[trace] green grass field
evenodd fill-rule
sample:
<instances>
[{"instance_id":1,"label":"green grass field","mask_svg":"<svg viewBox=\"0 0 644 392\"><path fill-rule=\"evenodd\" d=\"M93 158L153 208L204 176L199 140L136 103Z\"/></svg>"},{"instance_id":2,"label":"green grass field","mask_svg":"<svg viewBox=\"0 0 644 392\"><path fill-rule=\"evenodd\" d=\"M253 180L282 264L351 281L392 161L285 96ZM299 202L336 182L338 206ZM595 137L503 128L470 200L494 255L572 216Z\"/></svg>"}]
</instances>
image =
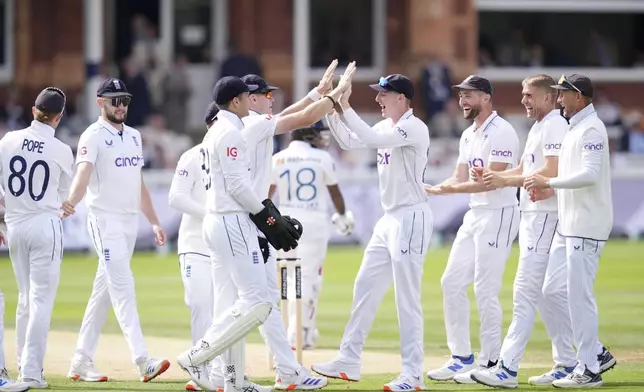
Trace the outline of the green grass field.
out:
<instances>
[{"instance_id":1,"label":"green grass field","mask_svg":"<svg viewBox=\"0 0 644 392\"><path fill-rule=\"evenodd\" d=\"M644 243L611 242L606 245L595 288L600 310L600 337L618 359L618 367L604 375L604 390L644 391L644 265L642 261ZM174 255L163 257L153 254L137 254L131 265L136 279L137 298L143 330L146 336L189 338L189 314L183 302L183 292L177 259ZM319 312L320 348L337 349L350 310L353 282L363 254L360 248L336 247L329 250L325 267L325 278ZM95 257L70 254L63 261L60 284L52 322L52 330L78 332L96 269ZM431 249L426 261L423 290L423 307L425 319L425 354L433 356L448 356L443 320L440 280L450 248ZM379 310L365 349L374 351L397 352L399 345L398 328L392 289L389 291ZM136 381L94 384L68 382L63 375L46 374L53 390L68 391L93 390L182 390L184 382L159 379L147 384ZM17 291L9 259L5 256L0 261L0 286L6 298L5 325L13 328ZM525 358L525 362L549 364L550 346L543 324L538 320ZM518 252L516 247L506 269L501 297L504 314L504 332L510 323L512 304L512 283L516 269ZM396 375L390 374L363 377L362 382L347 384L333 380L327 390L380 390L383 384ZM456 385L451 383L426 382L429 390L482 390L486 387ZM475 351L478 346L478 317L474 301L472 301L472 341ZM121 334L114 316L110 315L103 333ZM524 384L530 376L547 369L545 368L520 372L520 379ZM259 334L249 336L249 341L260 342ZM530 390L536 390L526 384L521 387ZM14 341L6 341L5 346L14 345ZM10 357L7 364L15 369Z\"/></svg>"}]
</instances>

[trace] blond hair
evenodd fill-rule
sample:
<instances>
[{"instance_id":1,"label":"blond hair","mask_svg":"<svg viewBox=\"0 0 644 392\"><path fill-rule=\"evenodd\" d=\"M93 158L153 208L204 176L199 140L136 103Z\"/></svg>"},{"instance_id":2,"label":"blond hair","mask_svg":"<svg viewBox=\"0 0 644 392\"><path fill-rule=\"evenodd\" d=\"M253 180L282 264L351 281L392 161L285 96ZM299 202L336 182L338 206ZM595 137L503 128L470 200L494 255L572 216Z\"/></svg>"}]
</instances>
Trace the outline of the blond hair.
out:
<instances>
[{"instance_id":1,"label":"blond hair","mask_svg":"<svg viewBox=\"0 0 644 392\"><path fill-rule=\"evenodd\" d=\"M552 86L556 84L553 78L547 75L543 74L538 74L536 75L530 76L524 79L522 83L523 86L530 86L541 89L546 91L546 93L552 94L556 94L556 90Z\"/></svg>"}]
</instances>

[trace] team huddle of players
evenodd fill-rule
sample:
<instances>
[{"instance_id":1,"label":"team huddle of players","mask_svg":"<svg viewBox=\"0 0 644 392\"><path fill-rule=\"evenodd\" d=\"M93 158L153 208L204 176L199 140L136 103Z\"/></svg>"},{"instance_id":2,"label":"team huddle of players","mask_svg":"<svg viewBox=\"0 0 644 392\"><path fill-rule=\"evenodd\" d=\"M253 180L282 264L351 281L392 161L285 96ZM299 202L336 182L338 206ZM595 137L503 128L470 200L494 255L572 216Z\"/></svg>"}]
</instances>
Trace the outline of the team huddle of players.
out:
<instances>
[{"instance_id":1,"label":"team huddle of players","mask_svg":"<svg viewBox=\"0 0 644 392\"><path fill-rule=\"evenodd\" d=\"M326 387L329 377L359 382L362 349L382 298L393 283L401 336L402 373L382 388L389 391L424 390L423 315L420 296L425 259L434 225L429 199L437 194L470 193L470 207L457 234L442 280L445 325L451 358L443 367L426 372L429 379L516 389L519 365L539 309L553 344L554 368L549 372L529 379L530 384L572 388L601 386L601 375L617 363L598 338L597 308L592 288L600 255L612 227L612 206L606 129L592 106L593 86L589 78L576 74L556 82L545 74L525 78L522 94L528 117L536 119L522 155L515 129L492 109L492 83L473 74L456 87L464 117L474 121L462 134L454 176L433 187L423 183L430 145L428 128L412 111L413 83L400 73L383 77L373 87L384 119L372 127L363 121L349 105L355 62L350 63L334 88L334 60L315 89L277 115L272 113L274 87L257 75L219 79L205 117L207 132L202 142L181 156L169 194L170 205L182 212L178 249L186 303L190 310L192 346L177 357L177 364L190 375L186 390L233 391L306 390ZM67 100L62 90L47 87L36 99L31 127L10 133L0 140L0 174L6 209L7 239L19 289L17 322L19 381L11 381L5 370L0 375L0 392L48 387L43 372L47 335L59 278L63 249L61 219L73 214L83 197L89 209L87 225L100 261L68 376L78 381L108 381L92 362L107 313L112 306L143 382L150 381L169 369L170 361L149 356L140 327L130 263L138 230L138 214L142 211L152 226L157 245L166 241L141 174L143 158L140 132L124 124L131 97L122 81L112 78L103 81L96 95L102 116L81 135L75 164L70 148L53 137ZM374 229L356 278L351 312L336 359L304 368L294 357L295 324L283 325L280 308L275 266L277 253L293 251L303 260L304 348L314 348L317 339L316 312L329 233L327 194L334 205L333 223L342 235L353 232L353 214L345 208L331 156L324 149L326 142L319 122L323 117L341 149L376 149L382 214ZM258 327L272 354L276 373L274 386L264 388L245 376L245 336ZM513 318L507 337L502 341L501 309L498 298L504 267L518 233L521 258L515 281ZM470 343L467 287L473 284L481 321L481 351L476 361ZM289 147L273 156L273 136L293 131ZM0 349L0 370L5 369L4 354ZM521 187L520 203L516 198L516 187ZM271 201L276 195L280 209Z\"/></svg>"}]
</instances>

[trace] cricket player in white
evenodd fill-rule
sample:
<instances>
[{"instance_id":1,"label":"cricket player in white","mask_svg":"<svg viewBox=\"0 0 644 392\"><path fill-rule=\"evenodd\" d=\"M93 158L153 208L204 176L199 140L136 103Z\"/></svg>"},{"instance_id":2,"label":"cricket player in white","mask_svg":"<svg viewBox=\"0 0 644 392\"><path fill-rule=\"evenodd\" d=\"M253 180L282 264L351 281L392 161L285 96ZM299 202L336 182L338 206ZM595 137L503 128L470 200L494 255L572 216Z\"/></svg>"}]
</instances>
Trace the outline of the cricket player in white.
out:
<instances>
[{"instance_id":1,"label":"cricket player in white","mask_svg":"<svg viewBox=\"0 0 644 392\"><path fill-rule=\"evenodd\" d=\"M606 127L598 117L592 102L594 88L589 78L582 75L573 74L568 78L562 76L554 87L561 91L558 100L563 108L563 113L569 120L569 129L562 143L557 176L551 179L536 173L526 179L524 185L528 191L533 191L533 200L540 200L557 195L559 220L552 252L565 248L567 266L565 274L559 274L551 292L544 287L544 296L561 296L566 288L578 363L573 372L566 377L552 381L552 385L558 388L591 388L603 385L601 374L615 366L616 360L598 339L598 312L594 292L594 286L600 255L612 229L613 221L610 160Z\"/></svg>"},{"instance_id":2,"label":"cricket player in white","mask_svg":"<svg viewBox=\"0 0 644 392\"><path fill-rule=\"evenodd\" d=\"M360 269L356 277L351 315L344 332L339 355L331 362L311 365L314 371L325 376L355 381L360 379L362 349L380 303L393 282L400 328L401 341L402 373L382 388L386 390L397 391L424 388L423 371L423 313L421 303L421 287L425 258L433 228L433 216L423 188L423 175L427 164L430 141L428 128L423 121L414 116L410 104L414 96L413 83L404 75L394 74L380 79L379 83L369 86L379 92L375 99L380 106L384 119L372 127L365 123L348 104L351 89L342 96L341 109L326 117L332 134L342 149L377 149L377 159L381 202L384 214L377 223L365 251Z\"/></svg>"},{"instance_id":3,"label":"cricket player in white","mask_svg":"<svg viewBox=\"0 0 644 392\"><path fill-rule=\"evenodd\" d=\"M145 346L136 303L134 280L130 266L138 231L138 216L141 211L151 224L158 246L165 243L166 235L159 222L141 172L143 161L141 135L137 130L124 124L131 97L122 81L112 78L103 81L97 90L97 103L101 110L101 116L82 133L79 141L76 161L77 169L69 197L62 205L66 215L73 215L75 207L87 193L86 203L88 207L88 229L99 258L98 267L91 294L79 334L76 351L73 357L68 377L75 380L92 382L107 381L107 377L101 374L95 367L92 360L98 345L100 334L111 306L127 341L133 362L137 365L141 382L148 382L167 370L170 365L168 360L151 358Z\"/></svg>"},{"instance_id":4,"label":"cricket player in white","mask_svg":"<svg viewBox=\"0 0 644 392\"><path fill-rule=\"evenodd\" d=\"M297 219L307 228L300 239L296 254L302 261L302 323L303 350L312 350L319 335L316 323L317 307L322 285L322 268L326 257L329 237L329 210L328 201L329 195L336 211L332 219L341 235L350 235L353 228L353 213L345 209L344 200L339 188L333 158L325 149L328 145L328 139L321 135L326 130L321 121L308 128L298 129L292 133L292 140L288 147L273 156L272 184L269 193L273 195L276 188L282 212ZM290 301L288 335L291 346L296 345L296 301ZM295 284L289 281L289 285Z\"/></svg>"},{"instance_id":5,"label":"cricket player in white","mask_svg":"<svg viewBox=\"0 0 644 392\"><path fill-rule=\"evenodd\" d=\"M181 276L184 287L184 300L190 311L191 319L191 331L192 343L196 344L205 334L213 320L214 302L214 294L212 268L208 249L202 235L203 219L206 213L206 192L201 178L200 143L182 154L179 160L174 175L169 192L169 205L183 213L178 236L178 251ZM219 110L213 101L206 110L205 121L207 129L214 124ZM195 391L200 389L192 379L186 384L185 389ZM216 384L223 386L223 375L218 375Z\"/></svg>"},{"instance_id":6,"label":"cricket player in white","mask_svg":"<svg viewBox=\"0 0 644 392\"><path fill-rule=\"evenodd\" d=\"M427 194L434 195L457 193L470 193L470 209L466 214L452 246L447 265L441 280L447 341L452 358L440 368L428 371L427 375L429 379L441 381L453 379L457 383L475 383L470 377L470 372L477 368L470 342L469 317L470 313L467 289L473 283L479 313L481 350L478 359L478 367L488 368L496 365L500 354L502 333L502 311L498 297L501 288L504 269L519 228L519 215L516 188L512 187L489 191L482 181L468 180L470 168L487 168L492 171L501 171L517 167L520 153L518 137L513 127L492 109L492 84L486 79L472 74L455 88L459 90L459 102L465 118L474 120L473 124L463 132L460 140L458 161L453 176L438 185L427 188Z\"/></svg>"},{"instance_id":7,"label":"cricket player in white","mask_svg":"<svg viewBox=\"0 0 644 392\"><path fill-rule=\"evenodd\" d=\"M556 177L561 143L568 129L568 123L556 107L557 93L551 86L556 82L548 75L534 75L523 80L522 103L526 107L527 117L536 119L529 133L521 162L517 168L499 172L490 171L484 168L473 168L474 175L483 180L489 190L511 187L521 187L520 203L521 217L519 233L520 256L518 268L514 283L514 305L512 321L501 349L500 362L493 368L476 370L471 373L471 378L479 383L494 387L517 388L518 384L517 374L521 360L532 332L538 306L552 342L554 368L543 375L529 378L531 383L539 385L548 385L558 377L564 377L571 372L576 364L575 352L572 342L572 331L566 297L542 299L542 289L545 281L550 281L549 277L565 268L565 252L551 253L551 246L558 220L556 197L534 203L522 187L525 178L535 173L548 177Z\"/></svg>"},{"instance_id":8,"label":"cricket player in white","mask_svg":"<svg viewBox=\"0 0 644 392\"><path fill-rule=\"evenodd\" d=\"M66 100L65 94L58 88L48 87L39 94L32 110L34 120L28 128L7 133L0 141L0 180L4 191L5 219L10 256L18 286L19 294L16 315L16 326L19 378L27 387L40 389L49 387L43 376L43 366L51 317L58 286L63 249L63 232L59 207L62 200L67 197L73 176L73 157L70 147L55 138L55 129L63 116Z\"/></svg>"}]
</instances>

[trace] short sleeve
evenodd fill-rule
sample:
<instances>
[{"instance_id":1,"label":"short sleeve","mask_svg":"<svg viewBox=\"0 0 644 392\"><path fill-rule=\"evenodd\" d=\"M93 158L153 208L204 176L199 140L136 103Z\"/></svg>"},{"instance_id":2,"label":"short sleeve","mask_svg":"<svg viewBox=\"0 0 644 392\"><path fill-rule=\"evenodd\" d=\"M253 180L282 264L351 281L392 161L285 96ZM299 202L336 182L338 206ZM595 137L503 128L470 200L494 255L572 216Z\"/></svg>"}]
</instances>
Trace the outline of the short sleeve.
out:
<instances>
[{"instance_id":1,"label":"short sleeve","mask_svg":"<svg viewBox=\"0 0 644 392\"><path fill-rule=\"evenodd\" d=\"M271 179L271 185L276 185L278 181L278 172L279 160L281 159L277 153L275 156L274 154L272 158Z\"/></svg>"},{"instance_id":2,"label":"short sleeve","mask_svg":"<svg viewBox=\"0 0 644 392\"><path fill-rule=\"evenodd\" d=\"M468 158L465 151L466 137L467 132L466 130L461 136L459 143L459 149L457 163L460 164L468 164Z\"/></svg>"},{"instance_id":3,"label":"short sleeve","mask_svg":"<svg viewBox=\"0 0 644 392\"><path fill-rule=\"evenodd\" d=\"M220 162L224 176L227 174L238 173L244 173L248 172L248 166L243 162L247 159L244 154L246 153L246 143L245 143L241 133L237 131L229 131L218 140L215 146L216 152Z\"/></svg>"},{"instance_id":4,"label":"short sleeve","mask_svg":"<svg viewBox=\"0 0 644 392\"><path fill-rule=\"evenodd\" d=\"M548 120L543 129L542 141L543 143L543 156L559 156L561 151L562 142L568 129L568 125L564 118Z\"/></svg>"},{"instance_id":5,"label":"short sleeve","mask_svg":"<svg viewBox=\"0 0 644 392\"><path fill-rule=\"evenodd\" d=\"M594 128L590 128L586 130L582 138L582 149L581 154L582 156L588 154L592 155L595 154L603 154L606 147L605 138L600 131Z\"/></svg>"},{"instance_id":6,"label":"short sleeve","mask_svg":"<svg viewBox=\"0 0 644 392\"><path fill-rule=\"evenodd\" d=\"M98 132L87 130L81 135L78 144L77 155L76 160L76 164L83 162L87 162L95 164L98 156L99 140L99 136Z\"/></svg>"},{"instance_id":7,"label":"short sleeve","mask_svg":"<svg viewBox=\"0 0 644 392\"><path fill-rule=\"evenodd\" d=\"M173 183L183 184L184 187L189 186L191 187L200 177L199 169L198 150L190 150L181 155L174 174Z\"/></svg>"},{"instance_id":8,"label":"short sleeve","mask_svg":"<svg viewBox=\"0 0 644 392\"><path fill-rule=\"evenodd\" d=\"M337 174L335 169L335 165L332 158L332 157L327 153L322 156L322 168L324 172L324 178L326 186L337 185L338 181Z\"/></svg>"},{"instance_id":9,"label":"short sleeve","mask_svg":"<svg viewBox=\"0 0 644 392\"><path fill-rule=\"evenodd\" d=\"M490 163L496 162L501 163L513 164L518 161L519 153L519 143L517 134L512 127L508 125L509 126L503 126L499 128L499 132L495 134L490 142L490 154L487 161Z\"/></svg>"}]
</instances>

